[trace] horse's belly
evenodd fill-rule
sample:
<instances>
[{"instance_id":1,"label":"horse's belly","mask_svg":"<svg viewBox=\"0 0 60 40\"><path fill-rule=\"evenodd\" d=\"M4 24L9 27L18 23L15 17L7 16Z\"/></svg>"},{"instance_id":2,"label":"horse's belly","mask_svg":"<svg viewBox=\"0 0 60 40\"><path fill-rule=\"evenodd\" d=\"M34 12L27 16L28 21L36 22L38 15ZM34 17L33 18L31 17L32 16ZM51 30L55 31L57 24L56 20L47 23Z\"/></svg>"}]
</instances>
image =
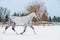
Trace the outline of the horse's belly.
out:
<instances>
[{"instance_id":1,"label":"horse's belly","mask_svg":"<svg viewBox=\"0 0 60 40\"><path fill-rule=\"evenodd\" d=\"M26 22L16 22L16 25L21 25L21 26L26 24L24 23Z\"/></svg>"},{"instance_id":2,"label":"horse's belly","mask_svg":"<svg viewBox=\"0 0 60 40\"><path fill-rule=\"evenodd\" d=\"M13 22L15 22L17 26L18 25L27 25L30 18L26 17L17 17L13 19L12 17Z\"/></svg>"},{"instance_id":3,"label":"horse's belly","mask_svg":"<svg viewBox=\"0 0 60 40\"><path fill-rule=\"evenodd\" d=\"M15 21L16 25L24 25L28 23L28 20L24 19L26 20L17 20Z\"/></svg>"}]
</instances>

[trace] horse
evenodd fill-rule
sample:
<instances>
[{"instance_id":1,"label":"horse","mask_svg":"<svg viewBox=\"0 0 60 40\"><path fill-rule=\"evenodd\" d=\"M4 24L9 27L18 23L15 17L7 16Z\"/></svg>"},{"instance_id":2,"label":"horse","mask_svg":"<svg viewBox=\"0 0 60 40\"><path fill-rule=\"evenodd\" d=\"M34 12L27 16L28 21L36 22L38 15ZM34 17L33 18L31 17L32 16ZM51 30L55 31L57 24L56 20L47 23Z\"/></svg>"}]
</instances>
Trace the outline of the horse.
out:
<instances>
[{"instance_id":1,"label":"horse","mask_svg":"<svg viewBox=\"0 0 60 40\"><path fill-rule=\"evenodd\" d=\"M8 24L5 28L4 32L3 32L4 34L6 30L11 26L12 26L12 30L15 32L17 33L15 34L18 34L14 28L18 25L20 26L24 26L24 28L23 32L20 33L21 35L25 32L27 27L29 26L34 32L36 34L35 30L33 26L32 19L34 17L36 17L36 11L33 11L35 12L29 13L29 15L21 17L13 16L15 17L10 17L7 23L6 21L6 24Z\"/></svg>"}]
</instances>

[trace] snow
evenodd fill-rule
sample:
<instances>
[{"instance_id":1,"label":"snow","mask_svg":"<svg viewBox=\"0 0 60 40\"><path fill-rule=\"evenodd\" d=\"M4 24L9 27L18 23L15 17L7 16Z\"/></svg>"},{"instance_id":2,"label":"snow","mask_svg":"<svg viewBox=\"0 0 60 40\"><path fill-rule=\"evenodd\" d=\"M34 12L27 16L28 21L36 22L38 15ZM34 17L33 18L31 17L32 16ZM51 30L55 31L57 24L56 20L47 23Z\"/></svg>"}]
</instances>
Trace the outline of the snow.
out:
<instances>
[{"instance_id":1,"label":"snow","mask_svg":"<svg viewBox=\"0 0 60 40\"><path fill-rule=\"evenodd\" d=\"M15 28L19 35L15 35L17 34L11 29L11 27L8 28L4 34L3 32L4 30L5 29L0 26L0 40L60 40L60 26L59 25L55 25L43 26L42 25L36 26L37 25L33 26L35 28L36 34L34 34L33 30L29 27L28 26L26 31L23 35L19 34L24 30L24 27L22 26L16 26L16 28ZM23 22L19 22L18 20L18 24L21 23ZM16 18L15 16L14 18ZM25 20L24 18L23 20ZM26 20L26 22L27 22L27 21ZM4 25L4 27L5 27L5 26Z\"/></svg>"},{"instance_id":2,"label":"snow","mask_svg":"<svg viewBox=\"0 0 60 40\"><path fill-rule=\"evenodd\" d=\"M35 28L36 34L34 34L33 30L29 27L28 26L26 31L22 36L21 34L17 35L16 34L11 28L11 26L4 34L3 32L4 30L5 29L0 27L0 40L60 40L60 26L59 25L55 25L53 26L43 26L45 27L41 26L32 26ZM22 26L18 27L20 26L17 27L16 25L16 28L15 28L18 33L21 33L22 32L24 28Z\"/></svg>"}]
</instances>

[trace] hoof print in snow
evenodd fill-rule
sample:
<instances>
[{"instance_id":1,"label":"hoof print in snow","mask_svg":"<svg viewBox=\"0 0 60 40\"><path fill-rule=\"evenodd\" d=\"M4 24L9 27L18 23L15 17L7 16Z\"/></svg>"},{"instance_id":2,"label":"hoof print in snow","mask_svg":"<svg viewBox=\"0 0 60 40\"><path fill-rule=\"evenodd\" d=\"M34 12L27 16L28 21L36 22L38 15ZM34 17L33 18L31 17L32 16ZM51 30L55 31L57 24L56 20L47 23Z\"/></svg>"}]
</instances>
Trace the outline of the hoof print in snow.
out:
<instances>
[{"instance_id":1,"label":"hoof print in snow","mask_svg":"<svg viewBox=\"0 0 60 40\"><path fill-rule=\"evenodd\" d=\"M23 35L23 33L19 33L22 35Z\"/></svg>"}]
</instances>

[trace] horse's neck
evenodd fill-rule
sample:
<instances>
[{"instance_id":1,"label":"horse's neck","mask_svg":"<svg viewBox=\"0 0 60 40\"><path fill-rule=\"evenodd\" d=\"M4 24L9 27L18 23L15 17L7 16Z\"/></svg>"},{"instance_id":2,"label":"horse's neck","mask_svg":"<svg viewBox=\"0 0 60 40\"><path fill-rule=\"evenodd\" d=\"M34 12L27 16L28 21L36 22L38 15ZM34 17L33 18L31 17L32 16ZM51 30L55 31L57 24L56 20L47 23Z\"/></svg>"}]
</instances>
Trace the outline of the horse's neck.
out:
<instances>
[{"instance_id":1,"label":"horse's neck","mask_svg":"<svg viewBox=\"0 0 60 40\"><path fill-rule=\"evenodd\" d=\"M28 15L30 19L31 20L33 20L31 19L37 15L33 12Z\"/></svg>"}]
</instances>

